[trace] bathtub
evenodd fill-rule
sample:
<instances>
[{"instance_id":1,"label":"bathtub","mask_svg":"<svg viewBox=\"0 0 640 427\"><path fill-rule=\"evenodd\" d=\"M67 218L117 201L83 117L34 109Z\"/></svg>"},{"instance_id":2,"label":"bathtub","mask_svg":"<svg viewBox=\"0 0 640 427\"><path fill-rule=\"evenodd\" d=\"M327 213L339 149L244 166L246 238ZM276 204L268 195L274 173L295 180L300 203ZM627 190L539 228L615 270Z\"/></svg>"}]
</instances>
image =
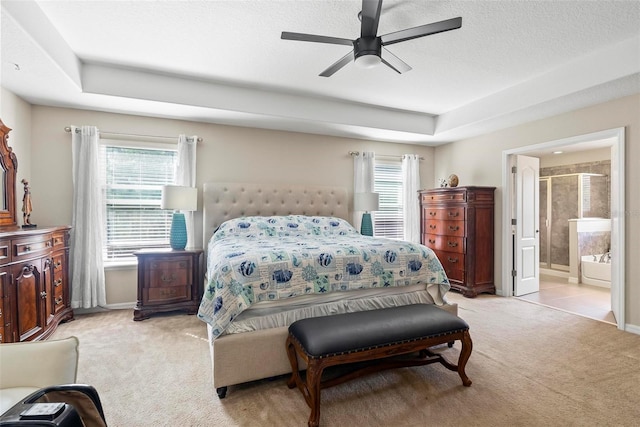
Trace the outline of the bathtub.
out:
<instances>
[{"instance_id":1,"label":"bathtub","mask_svg":"<svg viewBox=\"0 0 640 427\"><path fill-rule=\"evenodd\" d=\"M581 283L590 285L608 288L611 288L611 262L599 262L599 261L603 254L598 254L594 255L588 255L581 257ZM594 262L594 257L595 255L596 259Z\"/></svg>"}]
</instances>

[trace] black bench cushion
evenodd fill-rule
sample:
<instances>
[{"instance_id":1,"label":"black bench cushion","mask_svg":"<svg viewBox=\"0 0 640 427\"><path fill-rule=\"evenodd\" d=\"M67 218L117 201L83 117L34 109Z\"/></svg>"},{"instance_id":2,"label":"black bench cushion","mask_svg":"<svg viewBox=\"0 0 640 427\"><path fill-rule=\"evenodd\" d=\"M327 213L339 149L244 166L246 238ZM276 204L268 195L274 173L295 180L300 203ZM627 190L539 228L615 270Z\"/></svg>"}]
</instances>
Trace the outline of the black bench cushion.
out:
<instances>
[{"instance_id":1,"label":"black bench cushion","mask_svg":"<svg viewBox=\"0 0 640 427\"><path fill-rule=\"evenodd\" d=\"M468 324L460 318L434 305L428 304L415 304L403 306L302 319L290 325L289 332L301 345L310 357L318 358L332 355L366 350L372 348L396 344L420 339L450 334L470 329Z\"/></svg>"}]
</instances>

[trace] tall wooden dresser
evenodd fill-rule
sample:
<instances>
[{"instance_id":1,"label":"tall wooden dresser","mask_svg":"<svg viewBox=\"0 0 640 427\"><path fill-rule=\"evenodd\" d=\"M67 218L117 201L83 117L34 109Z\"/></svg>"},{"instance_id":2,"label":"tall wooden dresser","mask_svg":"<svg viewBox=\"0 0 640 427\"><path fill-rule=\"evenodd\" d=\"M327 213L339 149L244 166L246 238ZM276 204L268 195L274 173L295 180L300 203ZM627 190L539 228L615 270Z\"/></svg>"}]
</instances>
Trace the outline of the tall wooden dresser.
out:
<instances>
[{"instance_id":1,"label":"tall wooden dresser","mask_svg":"<svg viewBox=\"0 0 640 427\"><path fill-rule=\"evenodd\" d=\"M420 191L421 217L421 243L433 249L443 266L450 281L452 289L460 291L465 297L474 297L481 293L495 293L494 276L494 195L495 187L446 187Z\"/></svg>"}]
</instances>

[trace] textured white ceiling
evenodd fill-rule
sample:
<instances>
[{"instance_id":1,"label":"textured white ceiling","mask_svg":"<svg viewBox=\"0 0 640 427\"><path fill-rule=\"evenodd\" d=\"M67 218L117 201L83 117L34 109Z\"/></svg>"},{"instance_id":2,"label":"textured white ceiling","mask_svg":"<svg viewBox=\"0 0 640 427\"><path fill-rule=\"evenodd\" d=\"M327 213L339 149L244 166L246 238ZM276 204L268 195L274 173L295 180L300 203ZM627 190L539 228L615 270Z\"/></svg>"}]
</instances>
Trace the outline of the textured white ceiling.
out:
<instances>
[{"instance_id":1,"label":"textured white ceiling","mask_svg":"<svg viewBox=\"0 0 640 427\"><path fill-rule=\"evenodd\" d=\"M280 40L282 30L348 38L358 38L360 1L291 0L199 1L2 1L2 85L30 102L260 127L385 140L437 144L640 91L640 1L463 1L385 0L378 35L459 16L464 20L461 29L391 45L388 49L414 68L401 76L384 66L364 70L351 63L328 79L317 74L351 50L346 46Z\"/></svg>"}]
</instances>

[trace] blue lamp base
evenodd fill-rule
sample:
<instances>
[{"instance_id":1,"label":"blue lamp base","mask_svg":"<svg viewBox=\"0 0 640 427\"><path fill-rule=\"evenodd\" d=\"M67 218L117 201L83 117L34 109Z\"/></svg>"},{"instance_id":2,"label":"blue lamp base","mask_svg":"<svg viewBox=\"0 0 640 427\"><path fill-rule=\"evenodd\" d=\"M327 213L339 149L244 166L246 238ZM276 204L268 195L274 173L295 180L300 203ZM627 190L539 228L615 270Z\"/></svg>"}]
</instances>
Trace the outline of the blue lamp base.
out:
<instances>
[{"instance_id":1,"label":"blue lamp base","mask_svg":"<svg viewBox=\"0 0 640 427\"><path fill-rule=\"evenodd\" d=\"M179 212L174 212L172 219L170 235L170 245L172 249L177 250L184 250L186 246L187 242L187 234L185 217L183 213Z\"/></svg>"},{"instance_id":2,"label":"blue lamp base","mask_svg":"<svg viewBox=\"0 0 640 427\"><path fill-rule=\"evenodd\" d=\"M370 213L366 212L367 213L363 213L361 224L361 229L360 231L361 235L372 236L373 236L373 227Z\"/></svg>"}]
</instances>

